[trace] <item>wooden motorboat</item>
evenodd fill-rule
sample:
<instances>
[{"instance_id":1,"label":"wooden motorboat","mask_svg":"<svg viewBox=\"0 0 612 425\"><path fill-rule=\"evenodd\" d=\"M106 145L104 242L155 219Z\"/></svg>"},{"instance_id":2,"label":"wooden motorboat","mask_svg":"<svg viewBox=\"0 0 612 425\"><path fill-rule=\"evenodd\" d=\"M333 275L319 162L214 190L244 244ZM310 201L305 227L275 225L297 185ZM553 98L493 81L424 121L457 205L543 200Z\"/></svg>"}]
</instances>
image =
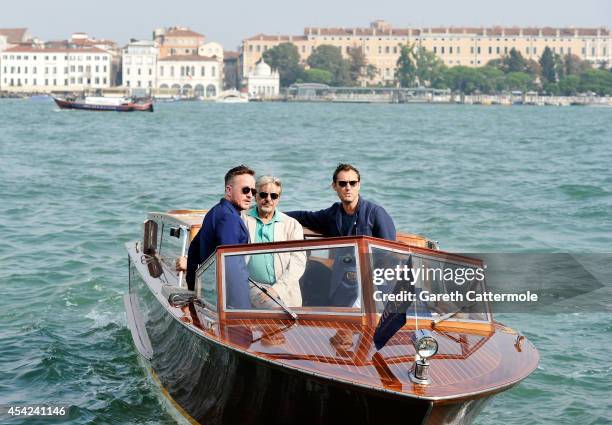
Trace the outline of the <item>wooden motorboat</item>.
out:
<instances>
[{"instance_id":1,"label":"wooden motorboat","mask_svg":"<svg viewBox=\"0 0 612 425\"><path fill-rule=\"evenodd\" d=\"M464 305L446 315L439 304L416 303L400 315L406 322L377 350L375 340L390 304L377 301L376 291L388 286L375 284L376 267L406 264L406 258L414 266L437 263L473 267L483 266L479 260L442 252L422 236L401 235L393 242L370 237L319 238L264 244L222 246L198 269L195 291L186 290L182 274L175 271L174 260L182 254L200 227L205 211L177 210L166 213L150 213L145 223L144 240L126 244L129 258L129 290L124 299L129 327L141 360L171 406L188 423L223 424L469 424L492 396L519 383L537 367L539 357L536 348L519 333L493 320L489 307L471 310ZM291 262L301 260L299 284L302 301L292 305L281 301L273 307L236 307L233 294L244 282L244 265L259 255L285 255ZM419 292L440 283L425 279L413 285ZM485 290L482 284L463 286L479 291ZM354 294L344 299L337 292ZM437 351L430 350L434 341Z\"/></svg>"},{"instance_id":2,"label":"wooden motorboat","mask_svg":"<svg viewBox=\"0 0 612 425\"><path fill-rule=\"evenodd\" d=\"M52 98L60 109L70 109L94 111L108 111L125 112L140 111L153 112L153 102L150 100L143 102L132 102L131 100L123 98L105 97L99 97L94 96L79 100L71 100L54 97Z\"/></svg>"}]
</instances>

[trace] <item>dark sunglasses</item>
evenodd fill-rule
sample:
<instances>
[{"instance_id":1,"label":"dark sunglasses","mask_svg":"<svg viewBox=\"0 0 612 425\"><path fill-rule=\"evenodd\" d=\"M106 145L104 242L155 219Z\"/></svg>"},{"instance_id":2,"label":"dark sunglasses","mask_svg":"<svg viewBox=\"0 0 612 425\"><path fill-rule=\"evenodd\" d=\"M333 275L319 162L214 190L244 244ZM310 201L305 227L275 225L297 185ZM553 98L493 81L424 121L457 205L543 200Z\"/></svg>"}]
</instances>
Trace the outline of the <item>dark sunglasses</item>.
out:
<instances>
[{"instance_id":1,"label":"dark sunglasses","mask_svg":"<svg viewBox=\"0 0 612 425\"><path fill-rule=\"evenodd\" d=\"M269 195L272 200L275 200L279 198L279 194L277 193L271 193L263 192L259 192L259 197L263 199L267 199L268 195Z\"/></svg>"},{"instance_id":2,"label":"dark sunglasses","mask_svg":"<svg viewBox=\"0 0 612 425\"><path fill-rule=\"evenodd\" d=\"M348 183L351 187L355 187L359 182L359 181L352 180L350 181L337 181L337 184L342 188L346 187Z\"/></svg>"},{"instance_id":3,"label":"dark sunglasses","mask_svg":"<svg viewBox=\"0 0 612 425\"><path fill-rule=\"evenodd\" d=\"M242 194L247 195L249 192L253 195L251 196L255 196L257 192L255 188L251 188L246 186L241 189Z\"/></svg>"}]
</instances>

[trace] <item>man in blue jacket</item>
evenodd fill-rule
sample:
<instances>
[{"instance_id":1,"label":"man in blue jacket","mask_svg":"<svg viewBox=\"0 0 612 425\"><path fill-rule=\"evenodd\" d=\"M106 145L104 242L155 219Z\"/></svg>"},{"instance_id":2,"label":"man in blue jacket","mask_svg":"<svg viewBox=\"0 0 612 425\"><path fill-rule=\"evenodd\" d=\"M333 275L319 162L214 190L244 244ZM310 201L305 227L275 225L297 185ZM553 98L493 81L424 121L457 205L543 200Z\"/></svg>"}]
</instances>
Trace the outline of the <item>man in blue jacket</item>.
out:
<instances>
[{"instance_id":1,"label":"man in blue jacket","mask_svg":"<svg viewBox=\"0 0 612 425\"><path fill-rule=\"evenodd\" d=\"M197 269L209 256L213 254L218 246L234 244L246 244L249 240L248 231L240 215L241 211L248 210L256 193L254 176L255 172L246 166L240 165L229 170L225 176L225 195L215 206L206 213L200 230L191 243L188 251L186 281L189 289L193 291L195 284L195 274ZM227 258L226 265L227 300L228 306L235 308L251 308L249 296L248 275L244 258L240 256ZM179 263L177 268L181 268Z\"/></svg>"},{"instance_id":2,"label":"man in blue jacket","mask_svg":"<svg viewBox=\"0 0 612 425\"><path fill-rule=\"evenodd\" d=\"M329 208L314 212L304 211L294 211L285 213L296 219L301 225L321 234L327 237L365 235L394 241L396 237L396 230L392 219L382 207L359 196L360 184L360 173L355 167L349 164L339 164L333 175L332 187L336 192L340 201L335 203ZM335 261L332 271L329 299L330 305L339 306L354 306L358 296L356 282L349 280L350 276L354 275L355 262L350 262L339 248L336 252L336 258L343 261Z\"/></svg>"},{"instance_id":3,"label":"man in blue jacket","mask_svg":"<svg viewBox=\"0 0 612 425\"><path fill-rule=\"evenodd\" d=\"M342 236L367 235L389 240L396 240L396 230L393 221L383 207L364 199L359 195L360 185L360 173L355 167L349 164L339 164L333 175L332 187L336 192L340 201L335 203L329 208L314 212L304 211L297 211L287 212L288 215L294 218L304 226L327 237Z\"/></svg>"}]
</instances>

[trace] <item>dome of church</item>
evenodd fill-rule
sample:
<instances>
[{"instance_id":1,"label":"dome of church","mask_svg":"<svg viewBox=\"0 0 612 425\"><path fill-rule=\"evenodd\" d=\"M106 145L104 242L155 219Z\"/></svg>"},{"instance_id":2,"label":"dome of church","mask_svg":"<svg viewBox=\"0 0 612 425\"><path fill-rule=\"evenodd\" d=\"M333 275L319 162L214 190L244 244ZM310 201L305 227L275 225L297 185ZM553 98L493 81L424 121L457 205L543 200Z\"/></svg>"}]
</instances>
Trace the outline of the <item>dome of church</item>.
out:
<instances>
[{"instance_id":1,"label":"dome of church","mask_svg":"<svg viewBox=\"0 0 612 425\"><path fill-rule=\"evenodd\" d=\"M271 67L267 64L264 62L263 57L260 62L256 64L255 71L255 75L258 76L270 76L272 73Z\"/></svg>"}]
</instances>

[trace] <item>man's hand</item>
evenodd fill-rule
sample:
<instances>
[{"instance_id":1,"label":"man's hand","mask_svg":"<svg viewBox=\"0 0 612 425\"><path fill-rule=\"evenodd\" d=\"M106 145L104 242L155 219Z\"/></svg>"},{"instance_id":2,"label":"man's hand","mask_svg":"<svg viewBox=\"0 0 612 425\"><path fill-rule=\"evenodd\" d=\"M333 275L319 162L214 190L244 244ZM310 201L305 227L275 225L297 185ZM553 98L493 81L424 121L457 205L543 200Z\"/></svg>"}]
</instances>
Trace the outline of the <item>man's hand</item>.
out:
<instances>
[{"instance_id":1,"label":"man's hand","mask_svg":"<svg viewBox=\"0 0 612 425\"><path fill-rule=\"evenodd\" d=\"M187 257L185 256L181 256L183 257L178 257L175 262L175 268L177 272L186 271L187 267Z\"/></svg>"}]
</instances>

